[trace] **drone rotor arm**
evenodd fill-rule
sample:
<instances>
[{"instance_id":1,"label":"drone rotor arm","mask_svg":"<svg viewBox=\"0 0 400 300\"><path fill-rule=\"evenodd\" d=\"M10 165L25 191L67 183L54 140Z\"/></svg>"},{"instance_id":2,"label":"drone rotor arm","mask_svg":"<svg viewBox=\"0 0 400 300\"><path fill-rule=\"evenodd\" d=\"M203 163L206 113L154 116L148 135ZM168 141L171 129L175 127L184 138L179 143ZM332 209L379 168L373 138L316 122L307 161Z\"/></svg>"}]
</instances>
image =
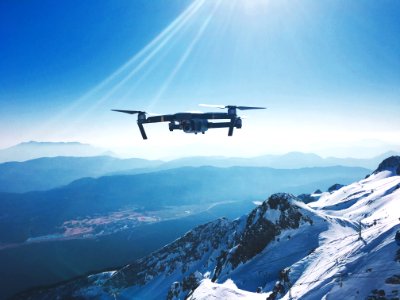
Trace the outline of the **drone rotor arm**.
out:
<instances>
[{"instance_id":1,"label":"drone rotor arm","mask_svg":"<svg viewBox=\"0 0 400 300\"><path fill-rule=\"evenodd\" d=\"M205 113L201 115L201 118L208 119L231 119L231 116L226 113L215 113L209 112L211 113Z\"/></svg>"},{"instance_id":2,"label":"drone rotor arm","mask_svg":"<svg viewBox=\"0 0 400 300\"><path fill-rule=\"evenodd\" d=\"M175 120L175 116L173 115L160 115L156 116L151 116L146 119L146 123L150 123L165 122L171 122Z\"/></svg>"}]
</instances>

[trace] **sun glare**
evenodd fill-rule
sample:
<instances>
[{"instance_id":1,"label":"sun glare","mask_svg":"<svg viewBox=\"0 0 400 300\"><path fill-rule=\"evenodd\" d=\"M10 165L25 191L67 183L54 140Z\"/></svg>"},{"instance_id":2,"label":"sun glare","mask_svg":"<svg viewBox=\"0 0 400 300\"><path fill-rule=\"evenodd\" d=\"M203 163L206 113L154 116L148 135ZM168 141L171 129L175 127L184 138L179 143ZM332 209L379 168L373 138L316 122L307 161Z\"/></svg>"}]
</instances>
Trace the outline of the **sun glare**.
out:
<instances>
[{"instance_id":1,"label":"sun glare","mask_svg":"<svg viewBox=\"0 0 400 300\"><path fill-rule=\"evenodd\" d=\"M265 10L268 6L270 1L268 0L232 0L234 1L228 0L224 0L226 1L222 1L227 5L234 6L243 12L248 15L252 15L259 14L265 11Z\"/></svg>"}]
</instances>

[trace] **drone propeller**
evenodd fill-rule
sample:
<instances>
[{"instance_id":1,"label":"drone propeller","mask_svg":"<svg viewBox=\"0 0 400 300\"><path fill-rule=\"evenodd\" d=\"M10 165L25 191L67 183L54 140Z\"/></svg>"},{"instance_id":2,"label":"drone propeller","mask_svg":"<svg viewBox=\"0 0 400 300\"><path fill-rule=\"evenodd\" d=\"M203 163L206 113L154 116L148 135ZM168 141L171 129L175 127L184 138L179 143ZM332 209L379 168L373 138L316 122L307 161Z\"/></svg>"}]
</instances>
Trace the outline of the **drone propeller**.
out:
<instances>
[{"instance_id":1,"label":"drone propeller","mask_svg":"<svg viewBox=\"0 0 400 300\"><path fill-rule=\"evenodd\" d=\"M222 109L235 109L244 110L261 109L267 109L264 107L258 107L244 106L226 105L215 105L203 104L199 104L199 106L208 107L210 107Z\"/></svg>"},{"instance_id":2,"label":"drone propeller","mask_svg":"<svg viewBox=\"0 0 400 300\"><path fill-rule=\"evenodd\" d=\"M120 112L130 114L144 114L150 116L157 116L162 114L151 112L140 111L130 110L122 110L112 109L112 111Z\"/></svg>"},{"instance_id":3,"label":"drone propeller","mask_svg":"<svg viewBox=\"0 0 400 300\"><path fill-rule=\"evenodd\" d=\"M225 109L227 107L224 105L220 105L204 104L199 104L199 106L204 107L217 108L221 109Z\"/></svg>"},{"instance_id":4,"label":"drone propeller","mask_svg":"<svg viewBox=\"0 0 400 300\"><path fill-rule=\"evenodd\" d=\"M112 109L112 111L120 112L130 114L145 114L147 113L143 111L129 110L124 110Z\"/></svg>"},{"instance_id":5,"label":"drone propeller","mask_svg":"<svg viewBox=\"0 0 400 300\"><path fill-rule=\"evenodd\" d=\"M243 106L237 106L229 105L225 107L228 108L235 108L241 110L249 110L262 109L266 109L266 107L259 107Z\"/></svg>"}]
</instances>

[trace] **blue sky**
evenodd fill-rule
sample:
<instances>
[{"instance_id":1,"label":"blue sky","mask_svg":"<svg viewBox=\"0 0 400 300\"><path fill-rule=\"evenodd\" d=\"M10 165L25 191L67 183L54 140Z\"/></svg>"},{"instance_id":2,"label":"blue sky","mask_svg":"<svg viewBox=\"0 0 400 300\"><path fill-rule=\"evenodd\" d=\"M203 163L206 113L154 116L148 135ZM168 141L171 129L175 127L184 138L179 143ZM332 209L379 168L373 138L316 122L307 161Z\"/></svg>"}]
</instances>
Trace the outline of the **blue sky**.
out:
<instances>
[{"instance_id":1,"label":"blue sky","mask_svg":"<svg viewBox=\"0 0 400 300\"><path fill-rule=\"evenodd\" d=\"M1 148L28 140L59 141L79 141L112 148L135 156L152 157L201 155L235 155L242 156L293 151L306 151L329 155L367 155L392 148L399 144L400 128L400 8L399 1L271 1L267 0L123 1L4 1L0 2L0 122ZM193 136L168 131L167 124L148 125L149 141L143 142L135 125L135 118L110 112L111 108L142 109L158 113L199 110L197 103L256 105L269 107L267 111L248 112L242 130L236 131L233 138L228 138L224 130L216 130L203 136Z\"/></svg>"}]
</instances>

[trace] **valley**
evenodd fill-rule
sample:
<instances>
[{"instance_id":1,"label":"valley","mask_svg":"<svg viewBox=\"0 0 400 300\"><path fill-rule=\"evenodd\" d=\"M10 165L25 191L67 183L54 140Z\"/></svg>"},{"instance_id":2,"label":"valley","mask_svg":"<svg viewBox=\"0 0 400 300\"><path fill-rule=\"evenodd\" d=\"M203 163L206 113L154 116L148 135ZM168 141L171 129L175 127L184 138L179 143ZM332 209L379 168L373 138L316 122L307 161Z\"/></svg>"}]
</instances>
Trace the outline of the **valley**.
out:
<instances>
[{"instance_id":1,"label":"valley","mask_svg":"<svg viewBox=\"0 0 400 300\"><path fill-rule=\"evenodd\" d=\"M33 238L22 243L11 244L0 249L0 276L2 280L0 287L0 292L4 297L8 297L18 292L34 287L53 284L92 272L121 266L145 255L172 241L199 224L210 221L218 217L223 216L234 219L255 206L252 202L240 202L208 204L203 206L194 205L182 207L176 207L157 212L160 219L156 221L137 222L119 218L113 223L103 224L103 232L96 234L92 232L88 234L82 233L66 237L61 234L55 234L44 237ZM83 219L89 222L94 219ZM127 211L125 216L131 216Z\"/></svg>"},{"instance_id":2,"label":"valley","mask_svg":"<svg viewBox=\"0 0 400 300\"><path fill-rule=\"evenodd\" d=\"M219 218L194 228L167 245L120 268L83 277L46 289L38 289L18 295L15 299L51 299L57 296L64 298L74 297L112 299L116 297L120 299L132 298L147 299L180 299L203 300L225 296L231 299L258 299L261 295L267 299L321 299L332 297L336 299L354 298L367 299L380 299L379 295L388 295L389 299L395 299L400 291L397 279L400 273L398 239L396 233L400 229L398 203L400 188L400 156L393 156L383 161L376 170L364 178L344 186L337 185L328 192L319 192L314 201L306 204L290 193L276 193L247 213L236 219Z\"/></svg>"}]
</instances>

